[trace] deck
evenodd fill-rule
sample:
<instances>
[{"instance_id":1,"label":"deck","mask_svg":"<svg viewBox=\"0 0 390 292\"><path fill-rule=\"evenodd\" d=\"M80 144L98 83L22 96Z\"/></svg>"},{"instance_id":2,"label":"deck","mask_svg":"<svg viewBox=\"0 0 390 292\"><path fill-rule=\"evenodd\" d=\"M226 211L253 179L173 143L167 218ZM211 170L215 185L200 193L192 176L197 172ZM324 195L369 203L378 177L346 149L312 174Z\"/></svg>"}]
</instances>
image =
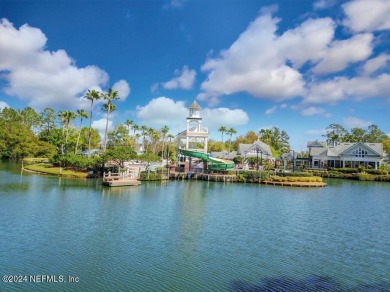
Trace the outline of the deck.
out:
<instances>
[{"instance_id":1,"label":"deck","mask_svg":"<svg viewBox=\"0 0 390 292\"><path fill-rule=\"evenodd\" d=\"M110 186L110 187L129 186L134 186L139 185L142 183L140 181L130 176L126 177L125 177L120 173L110 173L106 174L106 172L103 176L103 185Z\"/></svg>"}]
</instances>

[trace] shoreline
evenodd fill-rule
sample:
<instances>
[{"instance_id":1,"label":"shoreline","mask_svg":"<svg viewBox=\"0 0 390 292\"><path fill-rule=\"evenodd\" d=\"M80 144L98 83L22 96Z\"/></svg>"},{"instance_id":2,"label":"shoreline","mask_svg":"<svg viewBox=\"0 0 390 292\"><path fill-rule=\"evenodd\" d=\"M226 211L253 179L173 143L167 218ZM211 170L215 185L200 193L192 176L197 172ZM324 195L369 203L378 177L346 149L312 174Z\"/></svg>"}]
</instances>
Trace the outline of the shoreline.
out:
<instances>
[{"instance_id":1,"label":"shoreline","mask_svg":"<svg viewBox=\"0 0 390 292\"><path fill-rule=\"evenodd\" d=\"M84 179L88 178L88 174L86 173L75 172L71 171L74 173L65 173L70 171L69 170L65 170L57 173L55 172L46 171L34 169L30 168L36 164L30 164L32 165L23 166L21 169L21 171L25 171L33 173L41 174L46 175L60 177L64 177L75 178Z\"/></svg>"}]
</instances>

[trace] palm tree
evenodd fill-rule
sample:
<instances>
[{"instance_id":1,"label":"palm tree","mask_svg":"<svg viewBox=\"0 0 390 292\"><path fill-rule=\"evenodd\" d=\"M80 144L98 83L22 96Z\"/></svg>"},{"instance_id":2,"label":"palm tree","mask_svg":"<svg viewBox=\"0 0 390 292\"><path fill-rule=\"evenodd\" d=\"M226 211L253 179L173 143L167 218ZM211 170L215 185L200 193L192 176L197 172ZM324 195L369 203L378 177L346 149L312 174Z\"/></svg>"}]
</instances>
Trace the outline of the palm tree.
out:
<instances>
[{"instance_id":1,"label":"palm tree","mask_svg":"<svg viewBox=\"0 0 390 292\"><path fill-rule=\"evenodd\" d=\"M107 150L106 149L107 140L108 126L108 122L110 113L116 110L116 106L113 104L109 102L105 104L103 104L102 111L107 112L106 122L105 133L104 143L103 147L103 151Z\"/></svg>"},{"instance_id":2,"label":"palm tree","mask_svg":"<svg viewBox=\"0 0 390 292\"><path fill-rule=\"evenodd\" d=\"M124 124L127 126L128 130L128 134L130 137L130 128L132 127L133 123L133 121L129 119L127 119Z\"/></svg>"},{"instance_id":3,"label":"palm tree","mask_svg":"<svg viewBox=\"0 0 390 292\"><path fill-rule=\"evenodd\" d=\"M88 158L90 157L91 145L91 134L92 126L91 128L92 122L92 116L93 104L94 100L98 100L101 99L101 93L95 90L88 90L87 94L84 97L91 101L90 113L89 117L90 121L89 125L88 142Z\"/></svg>"},{"instance_id":4,"label":"palm tree","mask_svg":"<svg viewBox=\"0 0 390 292\"><path fill-rule=\"evenodd\" d=\"M134 136L136 136L136 131L140 130L140 127L138 125L134 124L132 126Z\"/></svg>"},{"instance_id":5,"label":"palm tree","mask_svg":"<svg viewBox=\"0 0 390 292\"><path fill-rule=\"evenodd\" d=\"M164 157L164 147L165 137L169 130L169 129L166 125L161 129L162 137L162 151L161 158L163 161Z\"/></svg>"},{"instance_id":6,"label":"palm tree","mask_svg":"<svg viewBox=\"0 0 390 292\"><path fill-rule=\"evenodd\" d=\"M233 128L231 128L227 130L226 133L227 134L230 136L229 145L229 154L231 150L232 136L232 135L237 133L237 131Z\"/></svg>"},{"instance_id":7,"label":"palm tree","mask_svg":"<svg viewBox=\"0 0 390 292\"><path fill-rule=\"evenodd\" d=\"M142 144L144 153L146 153L146 135L148 134L148 130L147 126L143 125L140 127L142 138L143 136Z\"/></svg>"},{"instance_id":8,"label":"palm tree","mask_svg":"<svg viewBox=\"0 0 390 292\"><path fill-rule=\"evenodd\" d=\"M65 149L67 153L67 143L69 131L71 120L75 119L76 115L71 111L66 110L62 110L61 112L60 110L58 115L60 118L62 126L62 136L63 138L65 132L65 143L64 142L64 140L61 145L61 153L64 154L64 144L65 144Z\"/></svg>"},{"instance_id":9,"label":"palm tree","mask_svg":"<svg viewBox=\"0 0 390 292\"><path fill-rule=\"evenodd\" d=\"M64 139L63 141L64 136L66 121L66 111L64 110L62 110L58 112L58 116L60 120L62 131L61 153L63 156L64 152Z\"/></svg>"},{"instance_id":10,"label":"palm tree","mask_svg":"<svg viewBox=\"0 0 390 292\"><path fill-rule=\"evenodd\" d=\"M169 147L171 143L171 142L174 137L172 134L168 134L167 136L169 139L169 144L167 148L168 148L167 151L167 166L169 163L169 157L170 153L169 152L170 148Z\"/></svg>"},{"instance_id":11,"label":"palm tree","mask_svg":"<svg viewBox=\"0 0 390 292\"><path fill-rule=\"evenodd\" d=\"M221 126L218 130L218 132L221 132L222 136L222 144L223 142L223 137L224 133L228 130L227 129L225 126Z\"/></svg>"},{"instance_id":12,"label":"palm tree","mask_svg":"<svg viewBox=\"0 0 390 292\"><path fill-rule=\"evenodd\" d=\"M76 141L75 152L74 152L76 155L77 151L79 142L81 133L83 119L86 118L90 117L89 116L87 112L85 110L81 109L82 110L77 110L77 112L76 116L80 118L80 124L78 134L77 143Z\"/></svg>"},{"instance_id":13,"label":"palm tree","mask_svg":"<svg viewBox=\"0 0 390 292\"><path fill-rule=\"evenodd\" d=\"M104 111L107 111L106 125L105 132L104 140L103 151L107 150L106 149L107 138L108 126L108 121L110 113L110 112L114 110L113 100L119 100L118 91L116 91L111 88L110 87L107 93L108 94L103 94L103 98L108 101L107 102L103 108Z\"/></svg>"},{"instance_id":14,"label":"palm tree","mask_svg":"<svg viewBox=\"0 0 390 292\"><path fill-rule=\"evenodd\" d=\"M157 143L160 138L160 132L159 132L152 128L149 128L148 131L149 138L152 143L152 151L154 155L156 153L156 149Z\"/></svg>"}]
</instances>

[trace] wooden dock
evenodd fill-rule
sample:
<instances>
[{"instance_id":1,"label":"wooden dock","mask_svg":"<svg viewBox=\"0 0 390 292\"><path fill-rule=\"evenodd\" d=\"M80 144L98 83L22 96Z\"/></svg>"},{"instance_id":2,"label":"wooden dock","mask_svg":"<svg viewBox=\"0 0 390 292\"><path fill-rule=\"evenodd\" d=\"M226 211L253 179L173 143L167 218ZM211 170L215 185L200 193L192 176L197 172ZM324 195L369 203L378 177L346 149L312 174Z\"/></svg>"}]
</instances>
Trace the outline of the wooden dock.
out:
<instances>
[{"instance_id":1,"label":"wooden dock","mask_svg":"<svg viewBox=\"0 0 390 292\"><path fill-rule=\"evenodd\" d=\"M139 185L142 183L140 181L130 176L126 177L123 177L122 174L118 173L110 173L106 174L106 172L103 177L103 185L110 186L110 187L129 186L134 186Z\"/></svg>"}]
</instances>

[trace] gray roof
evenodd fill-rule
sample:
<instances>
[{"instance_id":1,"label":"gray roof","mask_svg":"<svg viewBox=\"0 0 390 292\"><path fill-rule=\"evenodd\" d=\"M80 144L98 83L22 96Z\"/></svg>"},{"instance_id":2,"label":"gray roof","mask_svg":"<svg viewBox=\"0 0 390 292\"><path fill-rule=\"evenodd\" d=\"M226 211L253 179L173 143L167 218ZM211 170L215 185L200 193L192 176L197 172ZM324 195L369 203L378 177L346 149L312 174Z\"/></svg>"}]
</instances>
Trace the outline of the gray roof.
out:
<instances>
[{"instance_id":1,"label":"gray roof","mask_svg":"<svg viewBox=\"0 0 390 292\"><path fill-rule=\"evenodd\" d=\"M343 155L351 155L349 150L352 148L360 147L371 151L375 154L379 156L384 156L383 143L365 143L361 142L355 143L339 143L334 146L327 146L326 142L321 141L313 141L318 142L324 145L320 148L318 143L308 142L309 152L309 156L320 156L337 157Z\"/></svg>"},{"instance_id":2,"label":"gray roof","mask_svg":"<svg viewBox=\"0 0 390 292\"><path fill-rule=\"evenodd\" d=\"M195 109L200 110L201 108L199 104L195 101L189 106L189 109Z\"/></svg>"},{"instance_id":3,"label":"gray roof","mask_svg":"<svg viewBox=\"0 0 390 292\"><path fill-rule=\"evenodd\" d=\"M295 160L298 156L298 153L292 150L290 152L282 154L282 159L292 160L294 158Z\"/></svg>"},{"instance_id":4,"label":"gray roof","mask_svg":"<svg viewBox=\"0 0 390 292\"><path fill-rule=\"evenodd\" d=\"M256 141L252 144L239 144L237 155L246 156L252 156L257 152L251 153L250 154L251 149L253 149L256 147L258 147L261 151L263 155L267 155L272 157L272 153L269 145L264 143L264 142L257 140L259 141Z\"/></svg>"},{"instance_id":5,"label":"gray roof","mask_svg":"<svg viewBox=\"0 0 390 292\"><path fill-rule=\"evenodd\" d=\"M212 157L218 158L231 160L235 158L237 155L237 151L232 151L229 153L228 151L224 150L225 151L217 152L211 152L210 155Z\"/></svg>"}]
</instances>

